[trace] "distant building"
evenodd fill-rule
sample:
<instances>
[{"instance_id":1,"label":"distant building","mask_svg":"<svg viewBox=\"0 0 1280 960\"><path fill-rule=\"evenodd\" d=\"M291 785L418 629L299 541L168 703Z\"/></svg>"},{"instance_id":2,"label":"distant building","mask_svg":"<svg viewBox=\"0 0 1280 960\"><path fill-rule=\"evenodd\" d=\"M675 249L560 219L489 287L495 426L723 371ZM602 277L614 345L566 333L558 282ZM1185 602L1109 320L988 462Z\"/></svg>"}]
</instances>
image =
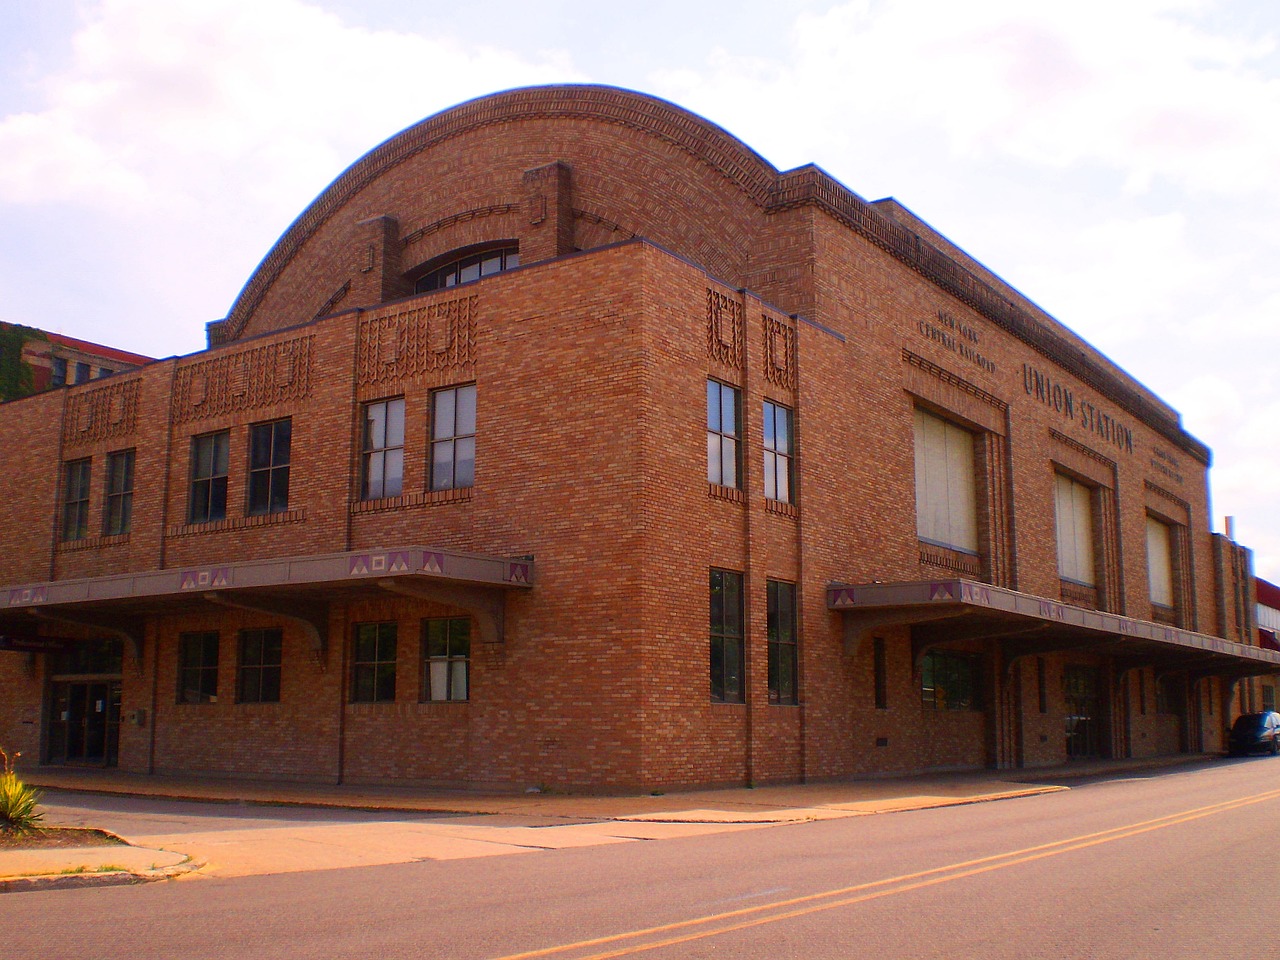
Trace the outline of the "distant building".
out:
<instances>
[{"instance_id":1,"label":"distant building","mask_svg":"<svg viewBox=\"0 0 1280 960\"><path fill-rule=\"evenodd\" d=\"M896 201L867 202L814 166L780 172L724 130L670 103L612 87L560 86L509 91L461 105L408 128L354 163L301 214L252 275L226 318L208 326L208 350L4 405L0 419L0 742L47 763L102 763L130 771L337 781L623 789L801 780L1221 750L1230 719L1280 667L1280 651L1259 646L1249 551L1209 529L1208 448L1184 430L1175 410Z\"/></svg>"},{"instance_id":2,"label":"distant building","mask_svg":"<svg viewBox=\"0 0 1280 960\"><path fill-rule=\"evenodd\" d=\"M1255 581L1256 607L1256 618L1258 627L1259 645L1264 648L1280 651L1280 587L1259 577ZM1260 684L1260 706L1264 709L1276 709L1277 700L1273 678L1269 678Z\"/></svg>"},{"instance_id":3,"label":"distant building","mask_svg":"<svg viewBox=\"0 0 1280 960\"><path fill-rule=\"evenodd\" d=\"M0 369L6 373L4 379L0 379L0 400L10 400L56 387L82 383L136 369L151 362L153 358L60 334L0 321ZM18 363L6 359L14 348Z\"/></svg>"}]
</instances>

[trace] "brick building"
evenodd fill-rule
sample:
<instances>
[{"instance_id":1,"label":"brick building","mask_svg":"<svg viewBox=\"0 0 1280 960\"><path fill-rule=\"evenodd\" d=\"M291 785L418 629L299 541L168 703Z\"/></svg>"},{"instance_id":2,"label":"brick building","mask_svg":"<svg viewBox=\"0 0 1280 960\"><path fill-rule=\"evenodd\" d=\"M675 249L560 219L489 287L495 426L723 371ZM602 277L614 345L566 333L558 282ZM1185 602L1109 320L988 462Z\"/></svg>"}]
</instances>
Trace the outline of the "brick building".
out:
<instances>
[{"instance_id":1,"label":"brick building","mask_svg":"<svg viewBox=\"0 0 1280 960\"><path fill-rule=\"evenodd\" d=\"M0 378L0 400L12 399L60 386L85 382L132 370L151 362L152 358L111 347L59 334L0 321Z\"/></svg>"},{"instance_id":2,"label":"brick building","mask_svg":"<svg viewBox=\"0 0 1280 960\"><path fill-rule=\"evenodd\" d=\"M1206 448L1182 429L1176 412L893 200L868 203L812 165L781 173L723 130L669 103L615 88L568 86L509 91L458 106L398 134L350 167L303 213L268 254L202 352L6 404L0 423L0 690L0 741L51 763L98 762L131 770L337 781L613 788L775 781L1218 749L1246 679L1280 671L1280 652L1258 646L1247 551L1209 530Z\"/></svg>"}]
</instances>

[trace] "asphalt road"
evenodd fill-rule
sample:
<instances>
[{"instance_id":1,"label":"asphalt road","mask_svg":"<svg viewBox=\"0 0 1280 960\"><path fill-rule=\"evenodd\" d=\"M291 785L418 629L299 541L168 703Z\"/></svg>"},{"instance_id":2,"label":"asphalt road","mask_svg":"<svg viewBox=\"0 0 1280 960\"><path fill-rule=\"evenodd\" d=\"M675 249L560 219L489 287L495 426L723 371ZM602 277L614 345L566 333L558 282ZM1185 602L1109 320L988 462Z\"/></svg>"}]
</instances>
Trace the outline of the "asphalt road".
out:
<instances>
[{"instance_id":1,"label":"asphalt road","mask_svg":"<svg viewBox=\"0 0 1280 960\"><path fill-rule=\"evenodd\" d=\"M1280 760L1267 757L1209 763L1158 773L1073 784L1071 791L1024 799L660 840L546 850L531 854L229 878L199 878L138 886L0 896L0 956L7 960L79 958L442 958L504 960L611 958L903 958L1263 958L1280 955L1280 910L1273 897L1280 871Z\"/></svg>"}]
</instances>

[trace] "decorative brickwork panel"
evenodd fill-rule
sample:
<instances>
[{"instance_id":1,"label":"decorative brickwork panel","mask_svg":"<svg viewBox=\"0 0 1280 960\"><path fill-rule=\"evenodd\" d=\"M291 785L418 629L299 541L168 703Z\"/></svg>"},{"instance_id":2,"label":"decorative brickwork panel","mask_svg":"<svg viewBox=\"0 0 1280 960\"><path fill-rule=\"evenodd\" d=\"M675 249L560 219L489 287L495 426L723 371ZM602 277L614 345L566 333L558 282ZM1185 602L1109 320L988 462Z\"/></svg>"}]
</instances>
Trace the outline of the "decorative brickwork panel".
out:
<instances>
[{"instance_id":1,"label":"decorative brickwork panel","mask_svg":"<svg viewBox=\"0 0 1280 960\"><path fill-rule=\"evenodd\" d=\"M87 444L131 435L135 431L140 387L140 380L122 382L117 381L94 390L71 394L68 399L63 425L63 438L66 445Z\"/></svg>"},{"instance_id":2,"label":"decorative brickwork panel","mask_svg":"<svg viewBox=\"0 0 1280 960\"><path fill-rule=\"evenodd\" d=\"M1013 564L1014 550L1009 519L1011 498L1007 462L1006 438L994 433L982 433L982 461L987 487L987 532L986 553L988 569L987 581L997 586L1016 588L1015 576Z\"/></svg>"},{"instance_id":3,"label":"decorative brickwork panel","mask_svg":"<svg viewBox=\"0 0 1280 960\"><path fill-rule=\"evenodd\" d=\"M305 398L310 395L313 337L308 336L261 346L197 363L179 369L175 382L173 404L173 420L179 424L230 413L250 410Z\"/></svg>"},{"instance_id":4,"label":"decorative brickwork panel","mask_svg":"<svg viewBox=\"0 0 1280 960\"><path fill-rule=\"evenodd\" d=\"M1099 609L1124 614L1123 570L1120 561L1118 527L1114 489L1107 487L1099 487L1098 492L1099 535L1101 539L1101 551L1094 551L1101 557L1099 590L1097 600Z\"/></svg>"},{"instance_id":5,"label":"decorative brickwork panel","mask_svg":"<svg viewBox=\"0 0 1280 960\"><path fill-rule=\"evenodd\" d=\"M741 303L708 288L707 295L707 332L708 354L711 359L735 368L741 368L745 350L744 311Z\"/></svg>"},{"instance_id":6,"label":"decorative brickwork panel","mask_svg":"<svg viewBox=\"0 0 1280 960\"><path fill-rule=\"evenodd\" d=\"M795 390L797 385L796 352L796 329L766 314L763 317L764 353L764 373L767 381L790 390Z\"/></svg>"},{"instance_id":7,"label":"decorative brickwork panel","mask_svg":"<svg viewBox=\"0 0 1280 960\"><path fill-rule=\"evenodd\" d=\"M475 361L475 321L477 310L477 296L452 300L436 302L388 316L363 319L360 326L358 352L358 380L362 385L394 382L417 378L435 371L466 367Z\"/></svg>"}]
</instances>

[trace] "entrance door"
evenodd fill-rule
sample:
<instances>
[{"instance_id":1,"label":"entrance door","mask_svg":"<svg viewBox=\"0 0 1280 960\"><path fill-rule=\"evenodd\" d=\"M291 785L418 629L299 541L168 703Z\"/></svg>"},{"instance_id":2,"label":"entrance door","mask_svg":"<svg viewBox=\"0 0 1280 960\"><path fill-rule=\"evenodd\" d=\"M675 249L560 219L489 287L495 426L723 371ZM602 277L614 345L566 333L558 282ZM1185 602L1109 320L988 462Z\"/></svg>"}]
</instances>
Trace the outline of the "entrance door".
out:
<instances>
[{"instance_id":1,"label":"entrance door","mask_svg":"<svg viewBox=\"0 0 1280 960\"><path fill-rule=\"evenodd\" d=\"M117 762L120 711L121 685L119 681L104 680L100 681L69 681L53 682L51 690L47 745L47 762L84 763L114 766Z\"/></svg>"},{"instance_id":2,"label":"entrance door","mask_svg":"<svg viewBox=\"0 0 1280 960\"><path fill-rule=\"evenodd\" d=\"M1102 726L1100 670L1096 667L1083 665L1065 665L1063 673L1064 698L1067 712L1065 719L1066 751L1069 759L1097 757L1101 755Z\"/></svg>"}]
</instances>

